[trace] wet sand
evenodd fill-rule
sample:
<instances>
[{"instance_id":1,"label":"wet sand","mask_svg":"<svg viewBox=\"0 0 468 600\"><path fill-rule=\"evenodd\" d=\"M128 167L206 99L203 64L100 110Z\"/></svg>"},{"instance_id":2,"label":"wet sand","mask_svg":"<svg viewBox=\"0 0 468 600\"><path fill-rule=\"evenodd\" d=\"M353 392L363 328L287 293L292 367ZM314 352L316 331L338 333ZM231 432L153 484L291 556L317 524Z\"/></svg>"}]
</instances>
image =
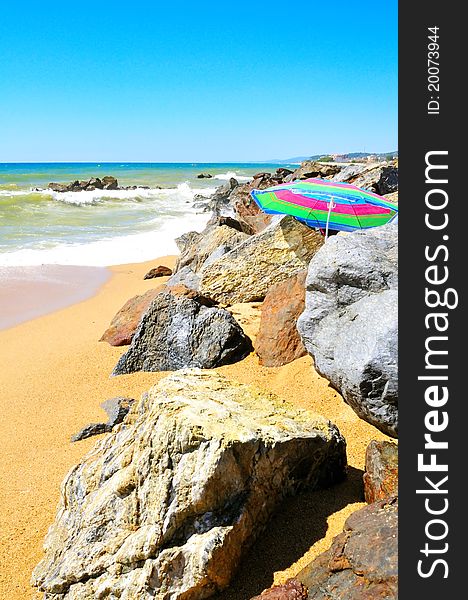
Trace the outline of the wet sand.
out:
<instances>
[{"instance_id":1,"label":"wet sand","mask_svg":"<svg viewBox=\"0 0 468 600\"><path fill-rule=\"evenodd\" d=\"M1 402L0 438L2 442L0 475L0 598L19 600L41 597L29 587L31 571L41 558L43 539L55 515L60 484L68 470L93 446L97 438L92 438L73 444L69 437L87 423L105 420L106 416L100 406L102 401L119 395L137 398L167 373L139 373L111 378L110 373L125 348L114 348L98 340L115 313L127 299L162 284L166 278L143 281L143 275L152 267L161 264L172 266L175 259L166 257L146 263L111 267L112 277L100 287L95 295L83 301L0 332ZM246 600L266 587L293 575L314 556L328 547L333 536L340 531L347 516L362 504L362 473L365 449L370 439L387 439L381 433L357 417L354 413L314 370L311 357L305 357L283 367L273 368L261 367L253 353L240 363L219 368L221 373L236 380L254 384L273 392L298 405L325 415L338 425L348 444L349 477L345 482L328 490L306 493L286 501L259 542L251 550L234 581L231 590L218 596L224 600ZM255 336L261 309L258 304L236 305L231 309L249 335Z\"/></svg>"}]
</instances>

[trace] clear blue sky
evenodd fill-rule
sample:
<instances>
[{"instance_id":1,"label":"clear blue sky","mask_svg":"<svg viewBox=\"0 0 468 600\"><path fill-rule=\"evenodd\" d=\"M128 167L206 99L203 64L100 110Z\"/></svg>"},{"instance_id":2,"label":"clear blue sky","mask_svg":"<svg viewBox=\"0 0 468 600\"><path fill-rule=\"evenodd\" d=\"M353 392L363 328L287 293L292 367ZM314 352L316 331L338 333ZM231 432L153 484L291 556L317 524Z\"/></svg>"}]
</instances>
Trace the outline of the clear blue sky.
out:
<instances>
[{"instance_id":1,"label":"clear blue sky","mask_svg":"<svg viewBox=\"0 0 468 600\"><path fill-rule=\"evenodd\" d=\"M140 1L4 2L0 12L0 161L248 161L347 151L389 151L397 148L397 0L315 1L275 2L254 1Z\"/></svg>"}]
</instances>

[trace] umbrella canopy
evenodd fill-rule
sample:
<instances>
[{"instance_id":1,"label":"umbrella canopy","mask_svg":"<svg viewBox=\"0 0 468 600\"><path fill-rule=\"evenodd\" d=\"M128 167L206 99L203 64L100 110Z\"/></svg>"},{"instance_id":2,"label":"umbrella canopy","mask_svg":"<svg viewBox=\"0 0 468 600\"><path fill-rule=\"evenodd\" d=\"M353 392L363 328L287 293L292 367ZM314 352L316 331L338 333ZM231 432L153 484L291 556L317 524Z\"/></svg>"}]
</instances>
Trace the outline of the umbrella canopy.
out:
<instances>
[{"instance_id":1,"label":"umbrella canopy","mask_svg":"<svg viewBox=\"0 0 468 600\"><path fill-rule=\"evenodd\" d=\"M388 201L381 196L346 183L333 182L320 179L308 179L291 183L278 185L262 190L252 190L251 195L262 210L267 213L291 215L313 227L324 228L341 231L351 231L357 229L365 229L383 225L395 217L398 211L398 206Z\"/></svg>"}]
</instances>

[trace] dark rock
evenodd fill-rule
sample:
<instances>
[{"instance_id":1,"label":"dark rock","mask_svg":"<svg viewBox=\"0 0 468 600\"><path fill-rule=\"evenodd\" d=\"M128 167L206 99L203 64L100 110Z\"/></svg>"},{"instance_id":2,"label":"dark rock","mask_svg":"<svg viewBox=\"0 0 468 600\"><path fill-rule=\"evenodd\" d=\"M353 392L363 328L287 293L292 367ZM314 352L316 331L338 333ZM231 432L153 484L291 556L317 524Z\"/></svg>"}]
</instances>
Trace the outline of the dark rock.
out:
<instances>
[{"instance_id":1,"label":"dark rock","mask_svg":"<svg viewBox=\"0 0 468 600\"><path fill-rule=\"evenodd\" d=\"M371 504L355 512L347 519L343 532L334 538L330 549L318 557L297 575L297 579L307 587L309 600L383 600L396 600L398 596L398 501L395 497Z\"/></svg>"},{"instance_id":2,"label":"dark rock","mask_svg":"<svg viewBox=\"0 0 468 600\"><path fill-rule=\"evenodd\" d=\"M114 346L120 346L130 344L143 314L144 314L155 297L164 289L163 284L155 289L149 290L142 295L138 295L128 300L113 318L108 328L101 337L99 341L105 341Z\"/></svg>"},{"instance_id":3,"label":"dark rock","mask_svg":"<svg viewBox=\"0 0 468 600\"><path fill-rule=\"evenodd\" d=\"M160 265L152 269L147 273L145 274L144 278L145 280L155 278L168 276L172 275L172 269L163 265Z\"/></svg>"},{"instance_id":4,"label":"dark rock","mask_svg":"<svg viewBox=\"0 0 468 600\"><path fill-rule=\"evenodd\" d=\"M71 442L76 442L97 435L104 433L108 431L106 423L92 423L82 428L79 432L78 432L71 437Z\"/></svg>"},{"instance_id":5,"label":"dark rock","mask_svg":"<svg viewBox=\"0 0 468 600\"><path fill-rule=\"evenodd\" d=\"M310 262L306 284L306 303L305 310L298 320L298 330L308 351L314 358L316 370L329 380L332 386L340 392L345 400L359 416L390 436L397 437L398 421L397 333L398 236L396 223L369 230L337 235L328 240Z\"/></svg>"},{"instance_id":6,"label":"dark rock","mask_svg":"<svg viewBox=\"0 0 468 600\"><path fill-rule=\"evenodd\" d=\"M364 484L364 493L366 502L371 503L398 494L398 446L390 442L373 440L369 444L366 450L365 471L363 478Z\"/></svg>"},{"instance_id":7,"label":"dark rock","mask_svg":"<svg viewBox=\"0 0 468 600\"><path fill-rule=\"evenodd\" d=\"M199 179L206 178L210 178L214 177L210 174L208 173L201 173L197 175L197 178L201 178Z\"/></svg>"},{"instance_id":8,"label":"dark rock","mask_svg":"<svg viewBox=\"0 0 468 600\"><path fill-rule=\"evenodd\" d=\"M291 362L307 353L296 327L297 319L304 309L305 299L305 282L307 271L303 270L295 275L270 287L263 302L259 332L255 341L255 350L260 360L260 364L267 366L280 366Z\"/></svg>"},{"instance_id":9,"label":"dark rock","mask_svg":"<svg viewBox=\"0 0 468 600\"><path fill-rule=\"evenodd\" d=\"M393 193L398 191L398 168L391 166L382 167L382 171L379 179L377 183L377 192L382 195Z\"/></svg>"},{"instance_id":10,"label":"dark rock","mask_svg":"<svg viewBox=\"0 0 468 600\"><path fill-rule=\"evenodd\" d=\"M52 182L48 184L48 189L50 189L56 192L64 192L68 191L68 184L65 184Z\"/></svg>"},{"instance_id":11,"label":"dark rock","mask_svg":"<svg viewBox=\"0 0 468 600\"><path fill-rule=\"evenodd\" d=\"M111 176L106 176L102 178L102 182L104 189L109 190L117 190L118 188L118 182L116 178Z\"/></svg>"},{"instance_id":12,"label":"dark rock","mask_svg":"<svg viewBox=\"0 0 468 600\"><path fill-rule=\"evenodd\" d=\"M185 295L177 295L168 289L157 296L143 317L127 352L121 357L112 374L116 375L138 371L153 371L176 370L188 367L212 368L240 360L249 354L252 349L251 341L244 333L232 315L226 310L212 306L207 306L197 298L191 298Z\"/></svg>"},{"instance_id":13,"label":"dark rock","mask_svg":"<svg viewBox=\"0 0 468 600\"><path fill-rule=\"evenodd\" d=\"M92 178L86 183L85 187L88 191L90 187L92 187L96 189L103 189L104 185L105 185L103 181L102 181L98 178Z\"/></svg>"},{"instance_id":14,"label":"dark rock","mask_svg":"<svg viewBox=\"0 0 468 600\"><path fill-rule=\"evenodd\" d=\"M296 579L288 579L285 584L275 586L263 591L260 595L253 598L250 600L307 600L308 596L306 587Z\"/></svg>"},{"instance_id":15,"label":"dark rock","mask_svg":"<svg viewBox=\"0 0 468 600\"><path fill-rule=\"evenodd\" d=\"M71 437L72 442L80 441L89 437L112 431L113 427L123 422L135 400L131 398L121 397L116 397L105 401L101 404L108 416L108 421L105 423L93 423L88 425L83 428L76 434Z\"/></svg>"}]
</instances>

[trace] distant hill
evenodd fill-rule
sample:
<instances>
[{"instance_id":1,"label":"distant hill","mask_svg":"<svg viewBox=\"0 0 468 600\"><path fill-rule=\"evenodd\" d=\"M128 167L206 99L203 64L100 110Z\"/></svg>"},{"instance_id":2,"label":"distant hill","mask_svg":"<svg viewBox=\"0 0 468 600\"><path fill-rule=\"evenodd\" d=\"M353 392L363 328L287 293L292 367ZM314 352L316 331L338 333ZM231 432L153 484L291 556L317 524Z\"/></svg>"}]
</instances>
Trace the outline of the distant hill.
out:
<instances>
[{"instance_id":1,"label":"distant hill","mask_svg":"<svg viewBox=\"0 0 468 600\"><path fill-rule=\"evenodd\" d=\"M300 163L306 160L313 160L318 161L323 158L329 156L329 154L318 154L310 156L303 156L295 157L284 159L272 159L264 162L266 163L285 164L289 164ZM341 157L344 159L349 159L350 161L354 159L364 158L368 156L375 156L382 159L389 155L394 156L398 156L398 151L392 151L388 152L379 153L369 152L354 152L342 154Z\"/></svg>"}]
</instances>

